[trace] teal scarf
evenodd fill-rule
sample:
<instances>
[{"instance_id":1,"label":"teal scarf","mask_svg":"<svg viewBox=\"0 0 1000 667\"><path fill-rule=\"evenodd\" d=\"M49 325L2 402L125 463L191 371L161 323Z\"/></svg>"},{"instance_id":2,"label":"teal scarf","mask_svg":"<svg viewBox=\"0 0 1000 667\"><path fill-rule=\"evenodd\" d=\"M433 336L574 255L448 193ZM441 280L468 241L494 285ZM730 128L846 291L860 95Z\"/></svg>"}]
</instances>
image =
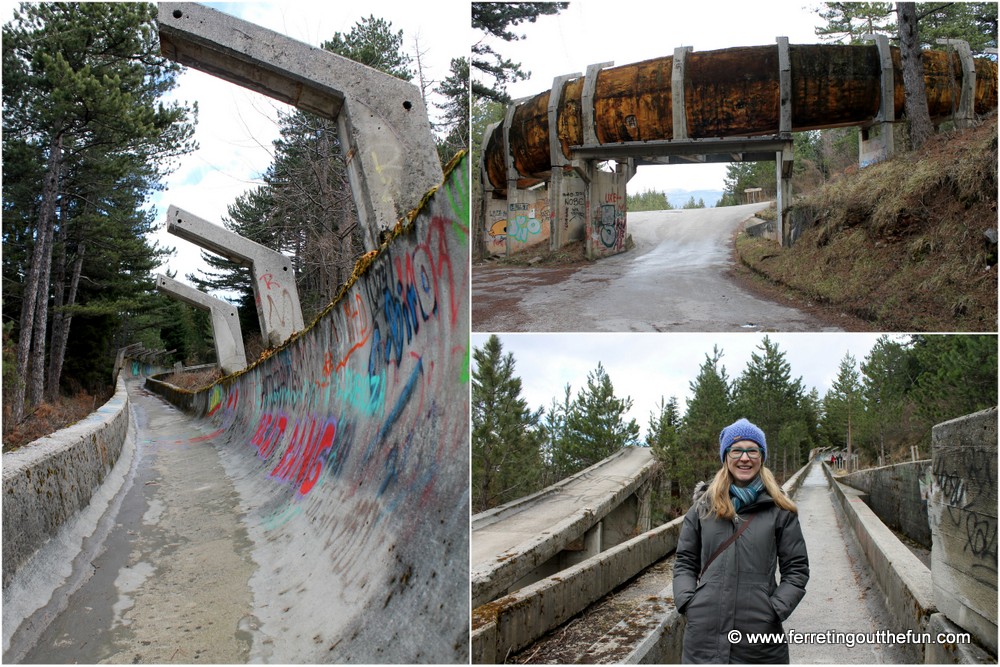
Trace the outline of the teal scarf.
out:
<instances>
[{"instance_id":1,"label":"teal scarf","mask_svg":"<svg viewBox=\"0 0 1000 667\"><path fill-rule=\"evenodd\" d=\"M734 484L730 484L730 496L734 506L735 512L740 513L741 509L753 503L764 488L764 484L758 474L746 487L740 487Z\"/></svg>"}]
</instances>

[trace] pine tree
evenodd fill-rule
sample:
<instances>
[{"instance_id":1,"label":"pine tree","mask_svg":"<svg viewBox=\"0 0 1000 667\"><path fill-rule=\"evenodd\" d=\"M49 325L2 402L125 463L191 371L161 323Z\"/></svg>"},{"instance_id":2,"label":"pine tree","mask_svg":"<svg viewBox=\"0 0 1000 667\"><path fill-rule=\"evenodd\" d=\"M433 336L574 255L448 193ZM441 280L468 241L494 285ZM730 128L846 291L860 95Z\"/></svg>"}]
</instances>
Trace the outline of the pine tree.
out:
<instances>
[{"instance_id":1,"label":"pine tree","mask_svg":"<svg viewBox=\"0 0 1000 667\"><path fill-rule=\"evenodd\" d=\"M472 28L482 32L482 37L473 44L471 65L480 75L472 81L472 91L474 95L506 104L511 100L506 92L506 84L527 79L530 75L521 69L521 64L501 56L485 41L490 37L508 42L517 41L523 38L510 30L511 26L517 26L525 22L534 23L540 15L553 15L568 7L568 2L473 2L472 7ZM486 81L492 79L492 85Z\"/></svg>"},{"instance_id":2,"label":"pine tree","mask_svg":"<svg viewBox=\"0 0 1000 667\"><path fill-rule=\"evenodd\" d=\"M93 248L111 248L96 267L110 271L109 281L122 287L133 302L150 285L142 266L154 258L157 252L142 240L129 239L128 233L151 223L141 210L161 177L172 168L171 158L192 149L192 109L160 101L174 86L179 66L160 57L155 26L156 7L146 3L23 3L3 30L4 172L5 180L4 247L15 241L31 251L14 253L24 262L17 267L5 261L5 289L20 296L16 382L8 398L13 424L24 414L26 388L31 403L56 393L71 324L64 310L55 311L55 339L49 337L49 306L54 296L56 308L73 307L84 254L94 259ZM34 157L37 167L8 169L8 154ZM85 221L109 218L112 235L93 233ZM7 195L12 178L33 174L36 178L11 187L12 200ZM108 315L104 324L114 327L120 319ZM54 359L46 366L46 358L55 347ZM113 340L113 333L97 338ZM108 292L101 295L110 304Z\"/></svg>"},{"instance_id":3,"label":"pine tree","mask_svg":"<svg viewBox=\"0 0 1000 667\"><path fill-rule=\"evenodd\" d=\"M887 443L892 435L901 432L899 423L902 417L908 383L905 360L906 352L902 344L893 341L887 336L881 336L861 364L862 377L861 382L866 415L869 419L869 429L873 436L881 464L888 465Z\"/></svg>"},{"instance_id":4,"label":"pine tree","mask_svg":"<svg viewBox=\"0 0 1000 667\"><path fill-rule=\"evenodd\" d=\"M409 68L412 58L403 51L403 30L393 32L391 22L371 15L355 23L350 32L346 34L336 32L331 40L323 43L322 48L406 81L411 81L415 73Z\"/></svg>"},{"instance_id":5,"label":"pine tree","mask_svg":"<svg viewBox=\"0 0 1000 667\"><path fill-rule=\"evenodd\" d=\"M631 409L632 401L631 397L616 398L613 385L600 361L597 368L588 375L586 387L579 391L567 417L567 437L560 450L560 456L570 474L583 469L600 461L622 448L636 445L638 441L639 427L634 418L625 423L625 414Z\"/></svg>"},{"instance_id":6,"label":"pine tree","mask_svg":"<svg viewBox=\"0 0 1000 667\"><path fill-rule=\"evenodd\" d=\"M521 379L515 375L515 362L512 353L503 355L501 340L493 334L482 347L473 349L472 422L472 504L474 512L480 512L536 491L543 471L539 425L542 409L532 412L521 395Z\"/></svg>"},{"instance_id":7,"label":"pine tree","mask_svg":"<svg viewBox=\"0 0 1000 667\"><path fill-rule=\"evenodd\" d=\"M896 29L893 4L881 2L825 2L823 8L816 10L827 25L815 28L816 35L825 40L841 43L861 43L865 34L894 34Z\"/></svg>"},{"instance_id":8,"label":"pine tree","mask_svg":"<svg viewBox=\"0 0 1000 667\"><path fill-rule=\"evenodd\" d=\"M803 393L801 378L792 380L790 365L776 343L765 336L759 348L762 354L752 353L751 360L735 384L734 400L739 416L748 418L763 430L767 439L768 450L767 463L769 468L779 472L783 480L798 467L802 457L801 444L782 442L782 428L789 422L801 418L800 404Z\"/></svg>"},{"instance_id":9,"label":"pine tree","mask_svg":"<svg viewBox=\"0 0 1000 667\"><path fill-rule=\"evenodd\" d=\"M840 363L836 380L825 396L824 403L827 416L826 426L830 442L846 448L848 461L853 461L852 456L855 451L855 431L862 413L862 389L856 359L848 352Z\"/></svg>"},{"instance_id":10,"label":"pine tree","mask_svg":"<svg viewBox=\"0 0 1000 667\"><path fill-rule=\"evenodd\" d=\"M451 58L449 76L438 87L437 92L447 100L443 106L444 118L438 128L446 132L445 138L439 142L439 157L444 164L459 151L468 148L470 128L470 75L468 58Z\"/></svg>"},{"instance_id":11,"label":"pine tree","mask_svg":"<svg viewBox=\"0 0 1000 667\"><path fill-rule=\"evenodd\" d=\"M651 413L647 432L646 443L651 449L654 456L661 465L658 477L660 490L654 503L654 524L659 524L675 516L673 498L675 486L678 480L685 480L689 477L692 466L691 457L685 456L680 447L678 433L681 421L677 397L673 397L666 403L662 397L657 411Z\"/></svg>"},{"instance_id":12,"label":"pine tree","mask_svg":"<svg viewBox=\"0 0 1000 667\"><path fill-rule=\"evenodd\" d=\"M697 376L689 385L691 394L679 433L680 444L685 459L692 462L688 477L678 476L679 491L686 498L697 481L709 479L719 467L718 446L719 432L735 419L730 384L725 367L720 365L724 353L715 345L711 355L706 354Z\"/></svg>"}]
</instances>

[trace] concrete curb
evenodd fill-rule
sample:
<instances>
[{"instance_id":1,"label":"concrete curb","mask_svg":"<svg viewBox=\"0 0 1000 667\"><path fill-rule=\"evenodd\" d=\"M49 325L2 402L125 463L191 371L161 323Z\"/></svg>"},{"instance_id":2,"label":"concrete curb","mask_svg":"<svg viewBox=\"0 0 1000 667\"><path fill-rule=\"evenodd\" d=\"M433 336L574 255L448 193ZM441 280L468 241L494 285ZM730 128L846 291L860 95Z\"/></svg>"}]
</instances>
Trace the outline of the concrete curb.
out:
<instances>
[{"instance_id":1,"label":"concrete curb","mask_svg":"<svg viewBox=\"0 0 1000 667\"><path fill-rule=\"evenodd\" d=\"M916 633L927 632L930 616L938 610L934 606L930 571L885 525L863 501L860 493L836 480L827 465L823 462L823 470L833 489L835 498L840 506L886 600L886 605L895 620L900 626L900 631L910 630ZM924 648L919 647L923 659Z\"/></svg>"},{"instance_id":2,"label":"concrete curb","mask_svg":"<svg viewBox=\"0 0 1000 667\"><path fill-rule=\"evenodd\" d=\"M3 530L2 565L3 589L7 588L16 572L64 523L86 507L119 458L128 428L129 403L124 380L119 376L114 396L96 411L76 424L39 439L13 452L3 454Z\"/></svg>"}]
</instances>

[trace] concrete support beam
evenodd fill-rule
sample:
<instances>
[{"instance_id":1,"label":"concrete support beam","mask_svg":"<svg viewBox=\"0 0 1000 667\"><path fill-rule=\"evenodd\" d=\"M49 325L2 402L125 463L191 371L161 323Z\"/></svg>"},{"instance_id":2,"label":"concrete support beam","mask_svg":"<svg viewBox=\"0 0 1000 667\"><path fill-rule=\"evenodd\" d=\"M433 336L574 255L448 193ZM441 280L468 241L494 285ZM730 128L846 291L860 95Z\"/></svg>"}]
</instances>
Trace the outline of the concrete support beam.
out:
<instances>
[{"instance_id":1,"label":"concrete support beam","mask_svg":"<svg viewBox=\"0 0 1000 667\"><path fill-rule=\"evenodd\" d=\"M366 248L378 248L381 232L393 228L397 221L420 202L425 193L442 182L443 173L419 87L325 50L307 45L256 25L194 3L159 3L158 19L162 54L170 59L336 121L356 205L366 232Z\"/></svg>"},{"instance_id":2,"label":"concrete support beam","mask_svg":"<svg viewBox=\"0 0 1000 667\"><path fill-rule=\"evenodd\" d=\"M862 40L874 42L878 50L881 67L881 90L880 107L873 126L862 127L860 139L859 164L863 167L875 162L891 158L894 154L894 143L893 126L895 122L895 92L894 69L888 37L884 35L865 34ZM874 126L879 126L879 133L877 137L870 135L870 129Z\"/></svg>"},{"instance_id":3,"label":"concrete support beam","mask_svg":"<svg viewBox=\"0 0 1000 667\"><path fill-rule=\"evenodd\" d=\"M185 284L163 275L157 275L157 288L170 296L211 313L213 329L213 337L219 365L225 374L229 374L245 369L247 365L237 310L225 301L213 297Z\"/></svg>"},{"instance_id":4,"label":"concrete support beam","mask_svg":"<svg viewBox=\"0 0 1000 667\"><path fill-rule=\"evenodd\" d=\"M978 643L997 656L998 555L997 548L997 450L998 438L997 409L993 408L936 425L932 430L932 483L927 509L932 538L931 569L934 601L938 610L945 614L949 620L972 634Z\"/></svg>"},{"instance_id":5,"label":"concrete support beam","mask_svg":"<svg viewBox=\"0 0 1000 667\"><path fill-rule=\"evenodd\" d=\"M304 323L290 260L284 255L174 206L170 206L167 215L167 228L168 232L237 263L252 267L254 293L262 335L267 346L274 347L283 343L295 332L304 329Z\"/></svg>"},{"instance_id":6,"label":"concrete support beam","mask_svg":"<svg viewBox=\"0 0 1000 667\"><path fill-rule=\"evenodd\" d=\"M671 81L671 91L673 126L673 141L689 139L686 120L685 95L685 69L686 55L693 50L693 47L679 47L674 50Z\"/></svg>"},{"instance_id":7,"label":"concrete support beam","mask_svg":"<svg viewBox=\"0 0 1000 667\"><path fill-rule=\"evenodd\" d=\"M549 132L549 140L550 160L552 165L549 192L550 216L550 250L556 250L570 241L563 232L568 228L567 207L562 204L566 190L564 187L567 177L572 178L565 169L572 163L565 157L557 132ZM554 77L547 109L549 128L557 127L558 115L558 107L561 100L564 84L569 80L579 78L582 74L578 72L571 74Z\"/></svg>"},{"instance_id":8,"label":"concrete support beam","mask_svg":"<svg viewBox=\"0 0 1000 667\"><path fill-rule=\"evenodd\" d=\"M975 111L976 71L974 59L968 42L963 40L939 38L936 43L951 46L958 54L962 64L963 76L959 106L954 116L955 125L960 128L969 128L975 120Z\"/></svg>"},{"instance_id":9,"label":"concrete support beam","mask_svg":"<svg viewBox=\"0 0 1000 667\"><path fill-rule=\"evenodd\" d=\"M594 122L594 93L596 89L596 79L601 70L614 65L613 61L593 64L587 67L584 84L581 96L581 106L583 129L583 139L585 144L598 144Z\"/></svg>"}]
</instances>

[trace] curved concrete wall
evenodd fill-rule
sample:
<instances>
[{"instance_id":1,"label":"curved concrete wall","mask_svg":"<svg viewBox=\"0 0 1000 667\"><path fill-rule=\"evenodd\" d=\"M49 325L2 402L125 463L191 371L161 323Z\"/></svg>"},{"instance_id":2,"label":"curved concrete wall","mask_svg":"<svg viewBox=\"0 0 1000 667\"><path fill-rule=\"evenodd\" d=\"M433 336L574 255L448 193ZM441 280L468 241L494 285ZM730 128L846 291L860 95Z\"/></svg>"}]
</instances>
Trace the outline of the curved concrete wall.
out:
<instances>
[{"instance_id":1,"label":"curved concrete wall","mask_svg":"<svg viewBox=\"0 0 1000 667\"><path fill-rule=\"evenodd\" d=\"M866 503L886 525L929 549L931 548L931 533L927 512L927 502L931 484L931 460L926 460L862 470L840 477L838 481L867 494Z\"/></svg>"},{"instance_id":2,"label":"curved concrete wall","mask_svg":"<svg viewBox=\"0 0 1000 667\"><path fill-rule=\"evenodd\" d=\"M149 379L146 385L182 409L202 419L206 433L223 438L219 457L238 491L257 566L251 581L255 610L252 662L468 662L469 388L469 203L467 160L452 163L443 185L411 214L412 224L403 226L315 321L262 361L195 394Z\"/></svg>"},{"instance_id":3,"label":"curved concrete wall","mask_svg":"<svg viewBox=\"0 0 1000 667\"><path fill-rule=\"evenodd\" d=\"M118 378L114 396L98 410L76 424L39 439L22 448L2 455L3 471L3 537L2 560L3 590L7 588L19 568L69 519L86 507L119 458L128 428L128 399L123 378Z\"/></svg>"}]
</instances>

